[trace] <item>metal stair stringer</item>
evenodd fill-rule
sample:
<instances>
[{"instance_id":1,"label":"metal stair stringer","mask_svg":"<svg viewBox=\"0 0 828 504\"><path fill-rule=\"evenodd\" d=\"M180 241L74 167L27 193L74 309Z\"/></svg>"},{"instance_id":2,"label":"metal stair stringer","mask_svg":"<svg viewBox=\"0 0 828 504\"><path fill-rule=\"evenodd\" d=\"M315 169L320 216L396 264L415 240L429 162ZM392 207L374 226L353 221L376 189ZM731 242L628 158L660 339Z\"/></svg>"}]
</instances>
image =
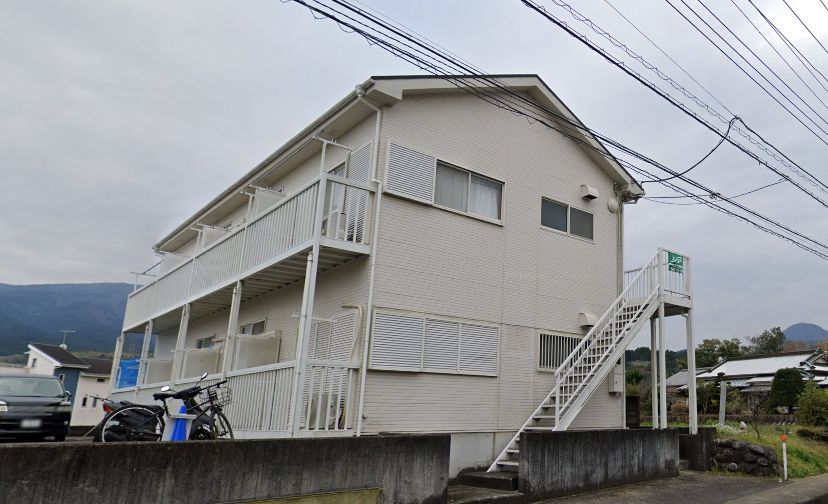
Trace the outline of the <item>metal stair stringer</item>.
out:
<instances>
[{"instance_id":1,"label":"metal stair stringer","mask_svg":"<svg viewBox=\"0 0 828 504\"><path fill-rule=\"evenodd\" d=\"M658 296L658 290L656 289L650 300L637 315L630 328L625 333L599 365L594 368L595 372L590 379L583 381L587 385L582 389L578 390L576 399L559 418L554 430L559 431L567 429L612 370L615 365L623 356L628 346L648 322L658 309L660 302Z\"/></svg>"},{"instance_id":2,"label":"metal stair stringer","mask_svg":"<svg viewBox=\"0 0 828 504\"><path fill-rule=\"evenodd\" d=\"M519 442L521 433L528 430L542 430L553 431L566 430L612 369L615 364L623 355L627 347L655 312L662 301L657 274L659 251L637 274L576 347L564 360L555 373L555 385L510 440L489 467L488 472L504 469L516 469L518 465L515 459L519 453ZM553 426L542 426L537 423L553 421Z\"/></svg>"}]
</instances>

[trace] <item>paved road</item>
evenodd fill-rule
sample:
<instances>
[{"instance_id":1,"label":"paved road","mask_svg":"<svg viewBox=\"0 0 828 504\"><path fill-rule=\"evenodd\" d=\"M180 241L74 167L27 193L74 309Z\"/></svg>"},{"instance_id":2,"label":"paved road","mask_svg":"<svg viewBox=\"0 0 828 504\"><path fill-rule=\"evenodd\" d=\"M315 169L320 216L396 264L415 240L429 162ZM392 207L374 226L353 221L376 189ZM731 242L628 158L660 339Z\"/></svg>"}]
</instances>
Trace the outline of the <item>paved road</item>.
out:
<instances>
[{"instance_id":1,"label":"paved road","mask_svg":"<svg viewBox=\"0 0 828 504\"><path fill-rule=\"evenodd\" d=\"M543 501L549 504L614 504L623 503L660 504L664 503L675 504L719 504L751 495L764 490L772 489L781 485L777 480L771 479L731 475L720 475L682 470L680 477L637 484L572 497Z\"/></svg>"}]
</instances>

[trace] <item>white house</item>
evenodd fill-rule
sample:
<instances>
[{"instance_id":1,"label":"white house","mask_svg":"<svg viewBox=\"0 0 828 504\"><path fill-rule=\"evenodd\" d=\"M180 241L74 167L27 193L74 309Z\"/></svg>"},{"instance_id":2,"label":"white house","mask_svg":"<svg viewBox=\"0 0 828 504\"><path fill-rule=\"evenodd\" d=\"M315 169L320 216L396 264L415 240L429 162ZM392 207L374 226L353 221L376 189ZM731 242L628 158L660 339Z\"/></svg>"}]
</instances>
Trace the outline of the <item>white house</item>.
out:
<instances>
[{"instance_id":1,"label":"white house","mask_svg":"<svg viewBox=\"0 0 828 504\"><path fill-rule=\"evenodd\" d=\"M623 207L644 194L639 185L595 138L570 125L581 123L536 75L512 75L495 77L516 92L557 112L548 119L562 124L574 139L493 106L437 77L372 77L153 246L164 259L156 278L130 295L117 352L142 342L137 384L122 383L113 367L114 397L150 402L152 393L165 384L185 386L206 370L213 381L227 377L235 396L227 414L239 436L369 435L384 432L452 432L452 475L465 466L512 467L517 434L525 429L599 429L624 427L623 351L647 321L660 315L690 315L689 258L660 249L641 269L623 272ZM666 395L654 405L666 416Z\"/></svg>"},{"instance_id":2,"label":"white house","mask_svg":"<svg viewBox=\"0 0 828 504\"><path fill-rule=\"evenodd\" d=\"M105 397L111 389L110 378L112 367L112 359L86 358L79 357L68 351L64 345L53 345L38 343L30 343L28 347L28 359L26 371L32 374L41 374L57 376L63 384L65 389L72 394L70 399L73 405L70 426L92 426L98 423L103 417L104 413L98 400L91 396Z\"/></svg>"},{"instance_id":3,"label":"white house","mask_svg":"<svg viewBox=\"0 0 828 504\"><path fill-rule=\"evenodd\" d=\"M770 391L775 373L781 369L790 368L799 369L804 380L813 382L821 386L828 386L828 359L821 350L805 350L807 351L787 352L776 354L747 356L728 359L723 361L704 373L697 375L698 379L706 381L726 381L728 386L746 393Z\"/></svg>"}]
</instances>

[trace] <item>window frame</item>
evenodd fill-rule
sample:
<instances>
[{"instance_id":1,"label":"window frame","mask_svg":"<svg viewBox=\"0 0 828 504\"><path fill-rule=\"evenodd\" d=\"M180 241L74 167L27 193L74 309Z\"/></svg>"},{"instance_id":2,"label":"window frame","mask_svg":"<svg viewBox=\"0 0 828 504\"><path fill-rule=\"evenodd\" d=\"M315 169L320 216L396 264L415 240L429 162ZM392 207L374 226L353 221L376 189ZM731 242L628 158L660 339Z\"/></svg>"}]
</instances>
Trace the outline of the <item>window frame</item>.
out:
<instances>
[{"instance_id":1,"label":"window frame","mask_svg":"<svg viewBox=\"0 0 828 504\"><path fill-rule=\"evenodd\" d=\"M267 318L263 318L251 322L239 325L239 329L237 334L242 335L254 335L265 334L267 331ZM254 326L259 323L263 323L263 330L259 333L253 333L252 331ZM251 333L247 333L243 332L244 328L250 326Z\"/></svg>"},{"instance_id":2,"label":"window frame","mask_svg":"<svg viewBox=\"0 0 828 504\"><path fill-rule=\"evenodd\" d=\"M433 188L431 205L437 208L458 214L474 218L495 224L503 225L504 217L504 201L505 183L499 180L465 168L463 168L445 160L435 157L435 162L433 178ZM441 164L448 168L465 173L467 177L466 204L466 210L461 210L437 203L437 173ZM469 210L469 203L471 195L471 181L473 176L499 184L500 188L499 209L499 218L495 218L473 212Z\"/></svg>"},{"instance_id":3,"label":"window frame","mask_svg":"<svg viewBox=\"0 0 828 504\"><path fill-rule=\"evenodd\" d=\"M544 230L560 234L591 243L595 243L595 213L580 207L574 206L553 198L541 196L541 222L540 227ZM567 230L565 231L546 226L543 223L542 205L544 200L559 205L566 207L566 226ZM592 238L585 237L571 232L571 210L573 208L591 216L593 225L592 228Z\"/></svg>"}]
</instances>

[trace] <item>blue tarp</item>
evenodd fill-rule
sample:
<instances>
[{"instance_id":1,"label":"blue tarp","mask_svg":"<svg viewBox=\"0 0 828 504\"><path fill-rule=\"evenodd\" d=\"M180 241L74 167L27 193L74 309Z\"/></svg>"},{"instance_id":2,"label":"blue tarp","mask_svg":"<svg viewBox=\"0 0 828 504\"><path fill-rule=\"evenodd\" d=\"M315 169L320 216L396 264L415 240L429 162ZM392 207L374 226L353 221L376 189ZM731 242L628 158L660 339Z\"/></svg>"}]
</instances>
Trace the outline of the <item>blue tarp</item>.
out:
<instances>
[{"instance_id":1,"label":"blue tarp","mask_svg":"<svg viewBox=\"0 0 828 504\"><path fill-rule=\"evenodd\" d=\"M118 382L116 388L121 388L135 386L137 383L139 364L139 358L120 361L120 369Z\"/></svg>"}]
</instances>

